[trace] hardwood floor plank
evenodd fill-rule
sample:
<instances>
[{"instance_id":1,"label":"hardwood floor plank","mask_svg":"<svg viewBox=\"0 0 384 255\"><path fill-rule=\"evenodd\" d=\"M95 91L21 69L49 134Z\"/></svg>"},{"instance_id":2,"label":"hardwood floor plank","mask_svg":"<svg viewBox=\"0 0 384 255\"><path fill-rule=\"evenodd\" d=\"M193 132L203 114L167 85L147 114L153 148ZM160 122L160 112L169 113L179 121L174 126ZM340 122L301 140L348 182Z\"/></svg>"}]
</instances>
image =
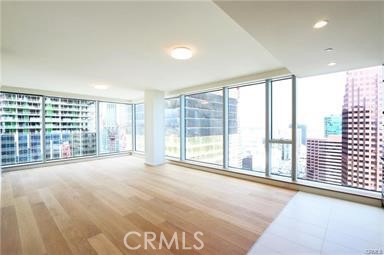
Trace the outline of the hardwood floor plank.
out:
<instances>
[{"instance_id":1,"label":"hardwood floor plank","mask_svg":"<svg viewBox=\"0 0 384 255\"><path fill-rule=\"evenodd\" d=\"M88 239L88 240L91 245L96 251L98 255L123 255L123 253L115 246L113 244L106 236L102 234L100 234Z\"/></svg>"},{"instance_id":2,"label":"hardwood floor plank","mask_svg":"<svg viewBox=\"0 0 384 255\"><path fill-rule=\"evenodd\" d=\"M14 206L2 207L1 218L1 254L5 254L20 255L22 254L22 249L16 214Z\"/></svg>"},{"instance_id":3,"label":"hardwood floor plank","mask_svg":"<svg viewBox=\"0 0 384 255\"><path fill-rule=\"evenodd\" d=\"M38 190L33 190L28 193L27 194L28 199L31 205L42 203L43 201L40 196L40 194Z\"/></svg>"},{"instance_id":4,"label":"hardwood floor plank","mask_svg":"<svg viewBox=\"0 0 384 255\"><path fill-rule=\"evenodd\" d=\"M72 253L78 255L82 255L89 254L96 255L96 251L90 246L87 240L88 236L81 231L81 227L73 221L69 215L61 205L51 193L48 188L40 189L40 195L54 220L57 226L65 239Z\"/></svg>"},{"instance_id":5,"label":"hardwood floor plank","mask_svg":"<svg viewBox=\"0 0 384 255\"><path fill-rule=\"evenodd\" d=\"M48 254L63 255L68 255L72 254L68 246L68 245L59 229L53 219L48 210L43 202L32 205L32 209L36 220Z\"/></svg>"},{"instance_id":6,"label":"hardwood floor plank","mask_svg":"<svg viewBox=\"0 0 384 255\"><path fill-rule=\"evenodd\" d=\"M39 230L34 216L27 197L23 196L15 199L15 206L18 224L23 253L23 254L28 255L38 255L46 253L46 249Z\"/></svg>"},{"instance_id":7,"label":"hardwood floor plank","mask_svg":"<svg viewBox=\"0 0 384 255\"><path fill-rule=\"evenodd\" d=\"M191 222L192 222L202 229L207 229L214 234L219 236L228 242L238 246L243 247L247 250L250 248L253 243L253 241L257 239L260 235L246 230L228 222L216 218L197 210L196 210L183 217L186 219Z\"/></svg>"},{"instance_id":8,"label":"hardwood floor plank","mask_svg":"<svg viewBox=\"0 0 384 255\"><path fill-rule=\"evenodd\" d=\"M154 224L147 220L137 213L131 213L125 217L134 224L140 231L147 232L151 232L156 234L155 245L156 249L160 247L161 237L162 232L168 242L172 240L173 235L178 235L178 237L174 244L170 248L169 250L164 247L166 247L164 241L162 244L163 250L153 250L151 249L147 251L150 254L156 255L157 253L166 254L170 254L168 255L174 254L176 255L181 253L187 255L192 254L190 255L195 255L202 254L197 250L191 251L189 250L183 251L179 249L183 246L181 238L181 231L175 227L171 228L172 227L163 227L167 222L165 221L158 225ZM190 240L186 239L186 245L193 245ZM175 245L177 241L177 246Z\"/></svg>"},{"instance_id":9,"label":"hardwood floor plank","mask_svg":"<svg viewBox=\"0 0 384 255\"><path fill-rule=\"evenodd\" d=\"M1 254L54 255L102 255L106 254L131 255L244 255L296 192L284 189L168 164L158 167L145 166L141 158L126 156L52 166L3 174L1 210L3 222L1 226ZM176 247L144 250L143 246L145 231L157 234L153 242L156 248L162 242L159 237L162 233L169 242L175 234L178 236L177 245L182 248L182 232L186 235L185 245L189 247L196 243L193 234L197 232L203 232L204 249L183 250ZM142 236L130 236L128 242L131 246L142 245L139 250L130 250L124 244L124 235L130 231L135 231Z\"/></svg>"},{"instance_id":10,"label":"hardwood floor plank","mask_svg":"<svg viewBox=\"0 0 384 255\"><path fill-rule=\"evenodd\" d=\"M147 209L141 206L137 206L135 212L138 214L146 220L155 225L158 225L164 222L166 220L157 213Z\"/></svg>"},{"instance_id":11,"label":"hardwood floor plank","mask_svg":"<svg viewBox=\"0 0 384 255\"><path fill-rule=\"evenodd\" d=\"M23 186L23 182L22 173L17 172L16 172L9 173L8 176L10 179L11 184L14 198L25 195L25 190Z\"/></svg>"},{"instance_id":12,"label":"hardwood floor plank","mask_svg":"<svg viewBox=\"0 0 384 255\"><path fill-rule=\"evenodd\" d=\"M112 243L122 251L123 251L127 254L130 254L124 245L123 240L125 235L128 231L135 230L135 226L128 221L107 204L106 204L95 196L94 196L93 192L90 192L82 186L72 183L72 188L71 192L75 192L79 194L78 198L72 202L75 203L79 206L83 207L83 212ZM134 246L138 245L142 240L135 236L131 241L131 245ZM137 251L136 254L146 254L142 251Z\"/></svg>"},{"instance_id":13,"label":"hardwood floor plank","mask_svg":"<svg viewBox=\"0 0 384 255\"><path fill-rule=\"evenodd\" d=\"M136 209L131 207L129 203L126 203L126 199L121 195L120 194L110 190L106 188L102 189L96 190L94 194L105 203L107 204L122 216L126 215L133 212Z\"/></svg>"},{"instance_id":14,"label":"hardwood floor plank","mask_svg":"<svg viewBox=\"0 0 384 255\"><path fill-rule=\"evenodd\" d=\"M1 207L6 207L15 205L14 204L14 199L13 190L10 178L8 174L4 174L2 179L1 194Z\"/></svg>"},{"instance_id":15,"label":"hardwood floor plank","mask_svg":"<svg viewBox=\"0 0 384 255\"><path fill-rule=\"evenodd\" d=\"M84 213L84 209L81 205L79 199L79 194L70 189L69 186L59 186L61 187L56 186L50 188L51 192L69 216L71 220L73 225L75 225L77 230L82 233L86 238L91 237L96 235L101 232L97 227L90 219L87 214Z\"/></svg>"},{"instance_id":16,"label":"hardwood floor plank","mask_svg":"<svg viewBox=\"0 0 384 255\"><path fill-rule=\"evenodd\" d=\"M259 234L266 228L266 223L264 220L256 218L257 217L245 220L242 218L236 217L231 214L224 211L219 210L214 207L212 207L207 203L201 200L205 195L198 196L194 196L197 198L195 199L183 196L155 188L150 186L151 185L146 185L146 187L141 187L149 192L157 193L157 200L150 200L153 204L153 201L157 201L161 200L163 194L168 197L173 201L179 201L182 196L184 203L193 208L199 210L203 211L214 217L220 218L225 221L228 221L234 224L251 232ZM173 211L178 209L171 207ZM183 212L179 210L179 214Z\"/></svg>"}]
</instances>

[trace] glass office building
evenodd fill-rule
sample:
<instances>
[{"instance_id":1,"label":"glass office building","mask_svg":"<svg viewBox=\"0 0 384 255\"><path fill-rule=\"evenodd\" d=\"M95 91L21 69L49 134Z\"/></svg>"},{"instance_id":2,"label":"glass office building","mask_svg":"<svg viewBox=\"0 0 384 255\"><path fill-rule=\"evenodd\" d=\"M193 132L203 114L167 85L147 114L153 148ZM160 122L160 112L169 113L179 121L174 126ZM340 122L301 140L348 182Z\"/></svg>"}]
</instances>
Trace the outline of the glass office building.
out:
<instances>
[{"instance_id":1,"label":"glass office building","mask_svg":"<svg viewBox=\"0 0 384 255\"><path fill-rule=\"evenodd\" d=\"M57 159L96 155L96 130L95 107L95 101L68 98L50 97L45 97L45 153L46 160L50 160Z\"/></svg>"},{"instance_id":2,"label":"glass office building","mask_svg":"<svg viewBox=\"0 0 384 255\"><path fill-rule=\"evenodd\" d=\"M165 155L176 158L180 157L180 98L179 97L175 98L165 99Z\"/></svg>"}]
</instances>

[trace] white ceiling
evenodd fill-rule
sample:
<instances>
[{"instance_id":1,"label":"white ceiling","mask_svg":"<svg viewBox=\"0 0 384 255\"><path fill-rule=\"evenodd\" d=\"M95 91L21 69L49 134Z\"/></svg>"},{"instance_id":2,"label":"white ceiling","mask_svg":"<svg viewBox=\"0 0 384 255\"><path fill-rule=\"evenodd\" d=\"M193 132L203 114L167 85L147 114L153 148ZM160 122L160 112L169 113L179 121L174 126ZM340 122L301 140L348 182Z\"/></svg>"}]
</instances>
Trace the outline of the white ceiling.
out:
<instances>
[{"instance_id":1,"label":"white ceiling","mask_svg":"<svg viewBox=\"0 0 384 255\"><path fill-rule=\"evenodd\" d=\"M383 64L384 60L384 1L297 1L273 2L251 1L219 1L215 3L247 31L290 71L300 77ZM313 24L320 19L325 19L329 21L328 26L318 30L312 28ZM323 52L328 47L335 48L333 52ZM336 66L331 67L326 64L336 62Z\"/></svg>"},{"instance_id":2,"label":"white ceiling","mask_svg":"<svg viewBox=\"0 0 384 255\"><path fill-rule=\"evenodd\" d=\"M176 91L189 87L285 67L300 77L375 65L384 64L384 2L359 1L263 2L259 1L177 2L173 1L137 2L102 2L98 1L72 2L29 2L2 2L2 49L2 85L115 98L131 99L142 98L144 89ZM175 45L186 45L194 50L194 57L187 61L178 61L169 57L169 49ZM319 19L329 19L329 25L316 31L311 27ZM95 90L91 84L110 84L110 89L103 91ZM327 53L323 50L331 46L335 51ZM328 62L336 62L337 66L329 67Z\"/></svg>"},{"instance_id":3,"label":"white ceiling","mask_svg":"<svg viewBox=\"0 0 384 255\"><path fill-rule=\"evenodd\" d=\"M1 2L2 8L2 85L116 98L133 99L143 97L143 89L176 90L191 86L274 69L281 68L281 64L250 35L212 2L35 2ZM168 55L170 47L176 45L187 45L193 49L195 55L190 61L180 61L172 59ZM109 84L111 89L101 91L95 90L91 85L96 83Z\"/></svg>"}]
</instances>

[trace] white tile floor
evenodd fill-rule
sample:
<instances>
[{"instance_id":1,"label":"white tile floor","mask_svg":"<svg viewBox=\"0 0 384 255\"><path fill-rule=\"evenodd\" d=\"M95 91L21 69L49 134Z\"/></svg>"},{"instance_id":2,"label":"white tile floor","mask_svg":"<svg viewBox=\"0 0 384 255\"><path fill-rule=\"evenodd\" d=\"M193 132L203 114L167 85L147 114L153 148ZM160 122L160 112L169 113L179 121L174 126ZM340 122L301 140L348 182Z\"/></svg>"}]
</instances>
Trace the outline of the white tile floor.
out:
<instances>
[{"instance_id":1,"label":"white tile floor","mask_svg":"<svg viewBox=\"0 0 384 255\"><path fill-rule=\"evenodd\" d=\"M306 254L310 255L315 254L373 254L384 255L384 209L341 200L311 194L302 192L298 192L258 240L247 254L251 255L286 254L292 255L301 254ZM371 251L377 253L369 253Z\"/></svg>"}]
</instances>

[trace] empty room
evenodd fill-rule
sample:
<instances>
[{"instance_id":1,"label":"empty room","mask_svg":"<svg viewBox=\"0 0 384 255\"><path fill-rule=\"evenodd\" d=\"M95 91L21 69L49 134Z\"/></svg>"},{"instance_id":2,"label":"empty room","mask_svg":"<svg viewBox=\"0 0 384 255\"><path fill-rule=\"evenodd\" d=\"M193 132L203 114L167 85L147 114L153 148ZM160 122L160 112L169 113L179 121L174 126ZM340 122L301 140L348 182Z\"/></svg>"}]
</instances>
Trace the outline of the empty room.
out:
<instances>
[{"instance_id":1,"label":"empty room","mask_svg":"<svg viewBox=\"0 0 384 255\"><path fill-rule=\"evenodd\" d=\"M363 254L384 255L384 1L108 1L10 1L1 1L0 160L1 166L0 255L278 255Z\"/></svg>"}]
</instances>

